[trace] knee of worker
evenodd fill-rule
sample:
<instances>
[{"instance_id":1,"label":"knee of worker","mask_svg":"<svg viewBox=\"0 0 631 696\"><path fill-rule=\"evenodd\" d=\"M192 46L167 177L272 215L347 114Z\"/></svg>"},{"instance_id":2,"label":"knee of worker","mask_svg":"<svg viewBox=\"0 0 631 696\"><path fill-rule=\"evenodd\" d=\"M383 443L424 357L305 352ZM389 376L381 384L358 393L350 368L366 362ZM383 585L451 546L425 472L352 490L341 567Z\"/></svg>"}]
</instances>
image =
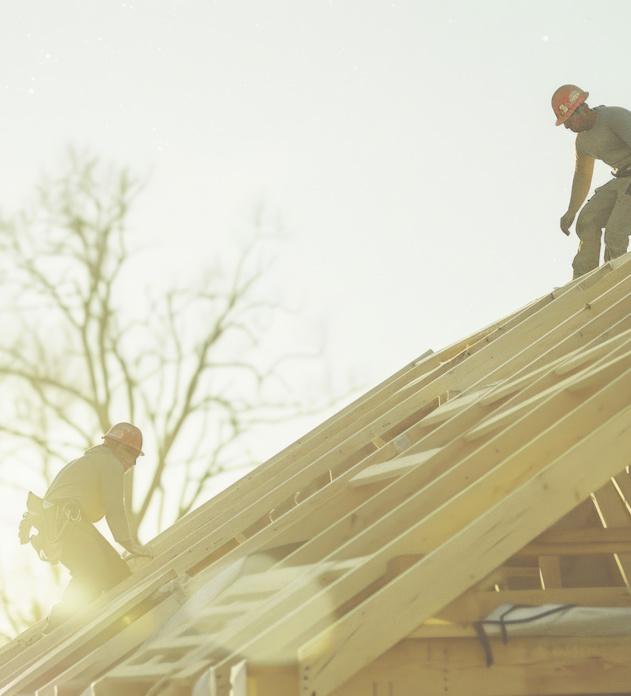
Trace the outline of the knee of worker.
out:
<instances>
[{"instance_id":1,"label":"knee of worker","mask_svg":"<svg viewBox=\"0 0 631 696\"><path fill-rule=\"evenodd\" d=\"M63 595L61 602L57 605L60 612L64 612L70 616L95 600L102 594L101 588L92 583L86 578L75 578L73 577L66 588Z\"/></svg>"},{"instance_id":2,"label":"knee of worker","mask_svg":"<svg viewBox=\"0 0 631 696\"><path fill-rule=\"evenodd\" d=\"M86 527L77 526L65 537L62 561L70 571L73 578L77 579L82 585L99 594L110 589L129 577L131 573L126 563L108 542L97 532Z\"/></svg>"},{"instance_id":3,"label":"knee of worker","mask_svg":"<svg viewBox=\"0 0 631 696\"><path fill-rule=\"evenodd\" d=\"M628 219L621 218L620 216L612 217L605 231L604 240L608 255L611 259L619 257L627 252L629 241L629 237L631 230L631 214Z\"/></svg>"},{"instance_id":4,"label":"knee of worker","mask_svg":"<svg viewBox=\"0 0 631 696\"><path fill-rule=\"evenodd\" d=\"M592 220L590 216L581 214L578 219L576 225L576 233L583 243L592 244L599 243L602 235L602 229Z\"/></svg>"}]
</instances>

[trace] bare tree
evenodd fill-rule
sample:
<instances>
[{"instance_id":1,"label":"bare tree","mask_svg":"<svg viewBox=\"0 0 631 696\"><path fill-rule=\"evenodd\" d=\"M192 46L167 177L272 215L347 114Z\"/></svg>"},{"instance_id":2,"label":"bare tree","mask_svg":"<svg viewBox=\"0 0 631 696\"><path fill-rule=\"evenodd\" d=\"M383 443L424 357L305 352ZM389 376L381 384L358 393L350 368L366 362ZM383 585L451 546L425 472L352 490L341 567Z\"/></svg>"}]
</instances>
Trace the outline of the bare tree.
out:
<instances>
[{"instance_id":1,"label":"bare tree","mask_svg":"<svg viewBox=\"0 0 631 696\"><path fill-rule=\"evenodd\" d=\"M95 158L73 154L68 171L59 178L46 180L38 189L36 202L30 210L0 221L0 270L4 275L4 330L0 336L0 378L13 399L1 408L0 439L17 455L25 447L45 484L73 451L92 443L115 422L126 419L141 425L152 460L135 472L134 491L128 490L128 510L134 533L146 518L165 524L189 512L204 495L210 478L232 466L253 464L242 437L257 423L287 418L301 407L280 385L279 363L256 362L255 349L259 336L277 307L260 299L258 286L267 271L262 220L255 221L256 234L227 270L216 263L196 283L188 278L185 286L155 287L144 294L134 283L133 268L136 257L128 251L128 211L142 188L126 169L106 168Z\"/></svg>"}]
</instances>

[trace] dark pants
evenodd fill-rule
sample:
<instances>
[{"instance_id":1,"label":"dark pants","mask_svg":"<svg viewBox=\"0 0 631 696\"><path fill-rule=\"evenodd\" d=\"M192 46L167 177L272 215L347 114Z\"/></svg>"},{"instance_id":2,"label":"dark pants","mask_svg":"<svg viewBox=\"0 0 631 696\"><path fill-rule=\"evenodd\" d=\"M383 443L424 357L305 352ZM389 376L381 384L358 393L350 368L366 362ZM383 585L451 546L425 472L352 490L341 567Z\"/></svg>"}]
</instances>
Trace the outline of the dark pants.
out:
<instances>
[{"instance_id":1,"label":"dark pants","mask_svg":"<svg viewBox=\"0 0 631 696\"><path fill-rule=\"evenodd\" d=\"M604 238L605 248L604 261L607 262L627 252L631 229L631 177L621 177L610 181L606 184L598 188L582 209L577 221L576 231L580 241L578 252L573 261L574 278L577 278L599 266L600 258L602 230L605 229Z\"/></svg>"},{"instance_id":2,"label":"dark pants","mask_svg":"<svg viewBox=\"0 0 631 696\"><path fill-rule=\"evenodd\" d=\"M112 588L131 575L127 565L116 551L91 523L84 521L74 523L69 523L63 533L63 549L60 561L68 568L72 577L63 595L61 602L55 605L51 612L48 626L50 630L56 625L70 618L78 611L96 599L104 592Z\"/></svg>"}]
</instances>

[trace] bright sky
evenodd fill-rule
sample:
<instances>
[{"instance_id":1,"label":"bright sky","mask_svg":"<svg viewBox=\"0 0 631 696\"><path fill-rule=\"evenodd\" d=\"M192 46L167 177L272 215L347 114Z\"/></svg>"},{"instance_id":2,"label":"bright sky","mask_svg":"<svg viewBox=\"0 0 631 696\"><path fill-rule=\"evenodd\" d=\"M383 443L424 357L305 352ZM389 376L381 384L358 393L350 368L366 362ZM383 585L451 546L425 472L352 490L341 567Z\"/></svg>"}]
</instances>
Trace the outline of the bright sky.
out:
<instances>
[{"instance_id":1,"label":"bright sky","mask_svg":"<svg viewBox=\"0 0 631 696\"><path fill-rule=\"evenodd\" d=\"M300 310L298 329L307 344L326 333L328 358L340 380L350 373L369 389L430 348L440 349L568 282L577 239L564 237L557 224L567 205L573 167L573 134L555 126L549 99L557 86L570 81L590 91L589 103L631 107L631 84L623 68L631 17L630 0L477 0L397 0L108 0L21 0L5 8L0 26L2 107L0 114L3 165L0 171L0 210L11 211L27 199L40 174L60 172L66 146L88 147L97 156L129 166L149 181L133 216L133 232L141 243L155 245L146 258L157 276L170 273L183 278L213 261L247 224L251 211L261 200L281 217L286 237L270 279L276 291ZM608 168L600 163L593 184L608 180Z\"/></svg>"},{"instance_id":2,"label":"bright sky","mask_svg":"<svg viewBox=\"0 0 631 696\"><path fill-rule=\"evenodd\" d=\"M40 173L59 171L66 145L88 146L95 154L131 166L149 181L136 209L134 234L159 244L182 275L213 258L261 199L281 216L288 239L275 266L275 280L290 300L300 305L304 330L326 331L332 364L341 375L351 369L371 387L429 348L440 349L568 281L577 242L562 235L557 222L566 209L573 164L573 134L555 126L549 98L558 85L573 81L591 92L589 103L631 106L631 85L617 66L631 19L629 0L520 1L328 0L146 0L138 2L59 0L53 3L25 0L6 10L1 27L3 109L0 208L10 209L26 198ZM601 164L596 174L606 180L609 170Z\"/></svg>"}]
</instances>

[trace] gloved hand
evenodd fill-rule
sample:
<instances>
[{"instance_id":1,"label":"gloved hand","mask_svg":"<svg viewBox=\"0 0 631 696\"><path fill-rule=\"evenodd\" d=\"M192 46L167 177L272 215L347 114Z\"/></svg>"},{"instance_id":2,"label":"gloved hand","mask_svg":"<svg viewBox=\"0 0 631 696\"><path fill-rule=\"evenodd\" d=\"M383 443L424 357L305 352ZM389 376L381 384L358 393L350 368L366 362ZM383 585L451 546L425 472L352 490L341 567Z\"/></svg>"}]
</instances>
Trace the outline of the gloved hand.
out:
<instances>
[{"instance_id":1,"label":"gloved hand","mask_svg":"<svg viewBox=\"0 0 631 696\"><path fill-rule=\"evenodd\" d=\"M27 544L30 540L30 535L31 529L33 525L32 521L32 517L29 513L25 513L22 519L19 524L19 534L18 534L21 545Z\"/></svg>"},{"instance_id":2,"label":"gloved hand","mask_svg":"<svg viewBox=\"0 0 631 696\"><path fill-rule=\"evenodd\" d=\"M153 558L154 554L148 547L142 544L133 542L126 543L128 544L123 544L124 548L128 551L131 556L142 557L146 557Z\"/></svg>"}]
</instances>

